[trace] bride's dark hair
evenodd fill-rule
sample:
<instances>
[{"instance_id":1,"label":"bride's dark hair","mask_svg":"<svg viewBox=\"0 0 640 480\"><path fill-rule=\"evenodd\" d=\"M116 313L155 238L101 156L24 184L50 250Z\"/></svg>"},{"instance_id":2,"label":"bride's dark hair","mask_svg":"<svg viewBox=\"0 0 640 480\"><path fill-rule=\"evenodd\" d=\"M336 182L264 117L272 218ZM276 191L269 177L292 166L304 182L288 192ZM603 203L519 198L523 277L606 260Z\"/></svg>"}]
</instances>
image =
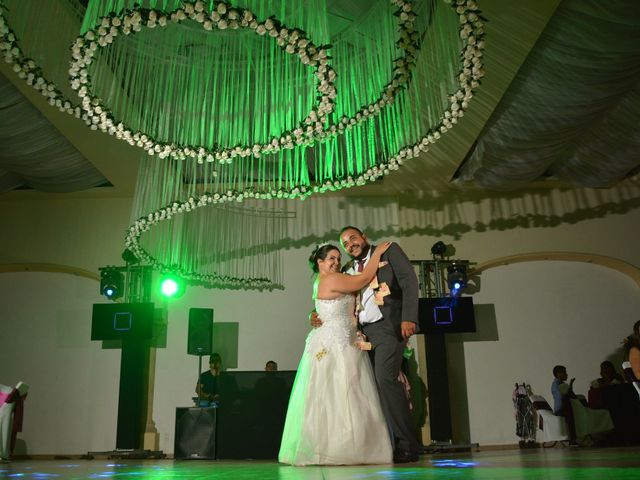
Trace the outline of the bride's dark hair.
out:
<instances>
[{"instance_id":1,"label":"bride's dark hair","mask_svg":"<svg viewBox=\"0 0 640 480\"><path fill-rule=\"evenodd\" d=\"M324 244L315 248L308 259L311 269L316 273L320 272L317 264L318 260L324 260L329 252L333 250L340 250L335 245L329 244Z\"/></svg>"}]
</instances>

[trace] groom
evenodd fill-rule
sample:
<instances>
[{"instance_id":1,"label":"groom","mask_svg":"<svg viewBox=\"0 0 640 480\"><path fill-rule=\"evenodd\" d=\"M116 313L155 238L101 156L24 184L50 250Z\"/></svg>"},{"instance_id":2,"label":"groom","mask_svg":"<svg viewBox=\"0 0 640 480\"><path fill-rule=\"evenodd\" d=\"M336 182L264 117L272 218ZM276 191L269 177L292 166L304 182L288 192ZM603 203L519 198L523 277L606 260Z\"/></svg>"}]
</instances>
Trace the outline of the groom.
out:
<instances>
[{"instance_id":1,"label":"groom","mask_svg":"<svg viewBox=\"0 0 640 480\"><path fill-rule=\"evenodd\" d=\"M398 379L402 362L404 349L408 338L417 331L418 311L418 284L416 275L408 258L401 248L394 242L382 256L378 269L377 276L369 287L362 290L358 317L362 330L373 346L370 356L374 371L384 414L390 427L394 444L394 462L401 463L417 461L422 449L417 440L404 388ZM366 236L361 230L353 226L346 226L340 232L340 242L344 250L353 259L343 269L344 273L353 274L361 272L368 261L375 246L370 245ZM322 323L315 317L312 321L313 326L318 326Z\"/></svg>"}]
</instances>

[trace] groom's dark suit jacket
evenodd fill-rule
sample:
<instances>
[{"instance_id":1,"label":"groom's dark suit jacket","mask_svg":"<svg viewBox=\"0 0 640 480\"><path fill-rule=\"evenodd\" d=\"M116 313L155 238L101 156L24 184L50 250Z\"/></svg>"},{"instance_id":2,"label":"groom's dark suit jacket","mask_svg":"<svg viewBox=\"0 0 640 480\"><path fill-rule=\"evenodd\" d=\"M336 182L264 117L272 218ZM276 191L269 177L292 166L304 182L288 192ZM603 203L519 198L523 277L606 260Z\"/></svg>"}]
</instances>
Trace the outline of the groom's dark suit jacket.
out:
<instances>
[{"instance_id":1,"label":"groom's dark suit jacket","mask_svg":"<svg viewBox=\"0 0 640 480\"><path fill-rule=\"evenodd\" d=\"M394 242L382 256L377 273L378 284L386 283L391 293L383 297L384 304L379 306L384 320L392 322L396 331L400 335L400 322L409 321L418 324L418 301L419 287L415 272L405 252ZM343 267L345 271L353 267L353 260ZM371 245L372 253L375 249L375 245Z\"/></svg>"},{"instance_id":2,"label":"groom's dark suit jacket","mask_svg":"<svg viewBox=\"0 0 640 480\"><path fill-rule=\"evenodd\" d=\"M373 345L370 355L374 369L383 410L393 436L393 447L402 456L404 452L417 455L422 449L417 440L404 388L398 379L405 344L402 337L400 325L402 321L415 322L418 326L418 281L414 270L406 255L398 245L393 243L382 256L377 273L378 285L386 283L389 288L389 294L383 297L383 305L379 306L384 319L377 322L363 326L363 331Z\"/></svg>"}]
</instances>

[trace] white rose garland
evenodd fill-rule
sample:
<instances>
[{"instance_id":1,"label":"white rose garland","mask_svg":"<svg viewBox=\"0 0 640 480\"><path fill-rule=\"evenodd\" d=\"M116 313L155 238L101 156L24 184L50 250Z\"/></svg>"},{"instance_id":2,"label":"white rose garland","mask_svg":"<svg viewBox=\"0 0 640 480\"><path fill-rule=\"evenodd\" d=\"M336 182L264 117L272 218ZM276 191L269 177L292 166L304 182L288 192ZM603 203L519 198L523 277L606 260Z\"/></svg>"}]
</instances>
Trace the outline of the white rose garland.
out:
<instances>
[{"instance_id":1,"label":"white rose garland","mask_svg":"<svg viewBox=\"0 0 640 480\"><path fill-rule=\"evenodd\" d=\"M326 49L311 42L302 30L292 30L272 18L260 23L251 11L237 8L220 1L210 14L204 14L205 4L198 0L184 3L183 7L168 14L154 10L139 9L127 13L122 17L104 17L98 26L77 39L72 48L73 58L69 72L71 85L79 93L82 107L90 119L92 127L113 134L118 138L145 149L148 154L181 159L193 158L199 162L217 160L221 163L230 163L234 157L259 156L264 153L274 153L283 148L293 148L294 144L307 143L313 136L313 132L321 129L328 115L333 111L336 92L334 83L335 73L330 65ZM92 95L90 78L87 68L92 62L97 49L108 46L118 34L131 35L145 27L153 28L167 24L167 20L177 23L189 18L201 24L206 29L249 28L259 35L269 34L289 54L297 56L302 63L312 68L318 81L316 86L318 102L298 127L264 143L211 150L201 146L180 146L155 140L147 134L132 131L122 122L117 121L96 96ZM113 23L114 18L118 18L118 26Z\"/></svg>"},{"instance_id":2,"label":"white rose garland","mask_svg":"<svg viewBox=\"0 0 640 480\"><path fill-rule=\"evenodd\" d=\"M238 8L220 1L208 17L204 13L205 3L196 0L184 3L183 7L169 14L154 10L136 10L123 17L104 17L97 28L78 38L73 48L74 53L80 51L70 69L70 79L72 88L76 89L83 100L88 97L82 104L88 116L92 127L115 135L133 145L144 148L149 155L157 155L162 158L194 159L199 163L215 159L222 163L231 163L233 158L275 153L281 149L291 149L298 145L304 145L341 133L378 114L382 108L393 102L398 92L409 82L419 49L418 34L414 26L415 17L410 0L391 0L392 5L398 7L399 29L398 44L405 54L394 62L393 76L377 100L360 108L352 117L344 116L335 123L325 128L326 118L333 110L336 93L334 83L336 74L329 64L327 48L315 46L302 30L292 30L273 19L258 22L251 11ZM187 146L181 147L148 137L141 142L127 126L117 132L112 125L115 121L109 112L102 116L97 115L93 107L100 104L100 100L90 94L90 88L81 89L88 83L86 70L81 69L91 63L96 47L103 48L112 43L114 37L121 33L127 35L140 31L143 25L149 28L166 25L167 18L176 23L189 18L202 24L206 30L244 27L252 29L259 35L270 35L286 53L298 56L303 63L314 68L317 79L320 102L297 127L267 142L211 150L201 146Z\"/></svg>"}]
</instances>

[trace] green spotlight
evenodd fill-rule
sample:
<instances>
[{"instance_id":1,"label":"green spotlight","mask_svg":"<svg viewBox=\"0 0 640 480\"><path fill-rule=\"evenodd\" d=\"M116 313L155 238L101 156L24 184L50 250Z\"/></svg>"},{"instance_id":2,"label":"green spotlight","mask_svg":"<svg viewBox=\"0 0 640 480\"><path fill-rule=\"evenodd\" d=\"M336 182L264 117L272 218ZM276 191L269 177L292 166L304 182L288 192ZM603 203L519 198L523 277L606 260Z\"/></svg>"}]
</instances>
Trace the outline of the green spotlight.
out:
<instances>
[{"instance_id":1,"label":"green spotlight","mask_svg":"<svg viewBox=\"0 0 640 480\"><path fill-rule=\"evenodd\" d=\"M171 276L167 275L162 277L160 281L160 291L161 295L167 298L177 298L184 293L185 287L183 280L175 276Z\"/></svg>"}]
</instances>

